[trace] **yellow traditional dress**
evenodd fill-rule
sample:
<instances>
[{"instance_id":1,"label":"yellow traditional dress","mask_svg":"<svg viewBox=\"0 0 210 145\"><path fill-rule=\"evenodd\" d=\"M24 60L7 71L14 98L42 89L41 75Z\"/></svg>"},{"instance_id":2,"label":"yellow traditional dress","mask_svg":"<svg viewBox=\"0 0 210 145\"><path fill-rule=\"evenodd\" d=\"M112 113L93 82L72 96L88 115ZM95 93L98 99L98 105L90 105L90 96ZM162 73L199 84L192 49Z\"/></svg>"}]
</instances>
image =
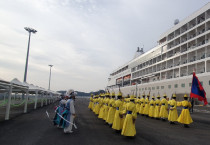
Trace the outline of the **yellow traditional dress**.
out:
<instances>
[{"instance_id":1,"label":"yellow traditional dress","mask_svg":"<svg viewBox=\"0 0 210 145\"><path fill-rule=\"evenodd\" d=\"M125 98L124 100L123 98L123 102L121 116L121 128L123 128L123 126L126 115L124 112L126 112L126 105L129 101L129 98Z\"/></svg>"},{"instance_id":2,"label":"yellow traditional dress","mask_svg":"<svg viewBox=\"0 0 210 145\"><path fill-rule=\"evenodd\" d=\"M136 105L136 112L140 113L139 112L140 108L140 102L141 102L139 98L138 97L135 101Z\"/></svg>"},{"instance_id":3,"label":"yellow traditional dress","mask_svg":"<svg viewBox=\"0 0 210 145\"><path fill-rule=\"evenodd\" d=\"M169 109L170 109L168 117L168 119L170 122L174 122L177 121L178 117L177 108L177 103L175 99L171 99L173 100L170 100L170 105L169 103L170 107Z\"/></svg>"},{"instance_id":4,"label":"yellow traditional dress","mask_svg":"<svg viewBox=\"0 0 210 145\"><path fill-rule=\"evenodd\" d=\"M108 109L109 109L108 105L109 101L109 98L106 98L105 101L104 111L103 120L105 120L106 121L108 113Z\"/></svg>"},{"instance_id":5,"label":"yellow traditional dress","mask_svg":"<svg viewBox=\"0 0 210 145\"><path fill-rule=\"evenodd\" d=\"M95 113L96 99L96 96L94 96L93 102L92 111Z\"/></svg>"},{"instance_id":6,"label":"yellow traditional dress","mask_svg":"<svg viewBox=\"0 0 210 145\"><path fill-rule=\"evenodd\" d=\"M150 102L149 115L149 117L154 117L155 105L155 101L153 100L154 96L153 96L151 101Z\"/></svg>"},{"instance_id":7,"label":"yellow traditional dress","mask_svg":"<svg viewBox=\"0 0 210 145\"><path fill-rule=\"evenodd\" d=\"M167 112L168 107L168 103L166 99L164 97L162 100L161 98L161 103L160 114L160 118L166 119L167 117L168 119L168 110Z\"/></svg>"},{"instance_id":8,"label":"yellow traditional dress","mask_svg":"<svg viewBox=\"0 0 210 145\"><path fill-rule=\"evenodd\" d=\"M146 98L145 101L145 105L143 114L146 115L150 114L149 113L149 109L150 105L149 107L150 103L149 105L150 102L148 98Z\"/></svg>"},{"instance_id":9,"label":"yellow traditional dress","mask_svg":"<svg viewBox=\"0 0 210 145\"><path fill-rule=\"evenodd\" d=\"M98 115L99 113L100 108L99 104L99 100L101 99L98 98L94 101L96 102L95 109L95 114Z\"/></svg>"},{"instance_id":10,"label":"yellow traditional dress","mask_svg":"<svg viewBox=\"0 0 210 145\"><path fill-rule=\"evenodd\" d=\"M103 119L105 106L105 98L104 98L102 99L101 99L99 103L100 103L101 107L100 109L98 118L99 118Z\"/></svg>"},{"instance_id":11,"label":"yellow traditional dress","mask_svg":"<svg viewBox=\"0 0 210 145\"><path fill-rule=\"evenodd\" d=\"M157 100L155 102L155 108L154 117L156 118L160 118L160 107L161 103L159 102L161 102L159 98L161 97L159 96Z\"/></svg>"},{"instance_id":12,"label":"yellow traditional dress","mask_svg":"<svg viewBox=\"0 0 210 145\"><path fill-rule=\"evenodd\" d=\"M140 100L141 103L139 111L139 114L143 114L144 109L145 105L145 100L146 99L142 98Z\"/></svg>"},{"instance_id":13,"label":"yellow traditional dress","mask_svg":"<svg viewBox=\"0 0 210 145\"><path fill-rule=\"evenodd\" d=\"M120 117L122 113L123 109L122 111L123 107L122 109L123 104L122 100L119 99L115 101L115 105L116 109L114 118L112 128L116 130L121 130L122 129L121 124L121 117Z\"/></svg>"},{"instance_id":14,"label":"yellow traditional dress","mask_svg":"<svg viewBox=\"0 0 210 145\"><path fill-rule=\"evenodd\" d=\"M126 116L123 126L122 130L121 135L126 136L134 136L136 135L135 122L134 120L137 118L136 106L135 106L134 102L130 102L126 104L126 114L127 112Z\"/></svg>"},{"instance_id":15,"label":"yellow traditional dress","mask_svg":"<svg viewBox=\"0 0 210 145\"><path fill-rule=\"evenodd\" d=\"M93 99L91 95L90 100L88 107L90 109L92 109Z\"/></svg>"},{"instance_id":16,"label":"yellow traditional dress","mask_svg":"<svg viewBox=\"0 0 210 145\"><path fill-rule=\"evenodd\" d=\"M187 125L193 122L193 121L190 114L189 109L192 105L191 104L191 103L186 100L183 101L178 103L178 106L183 106L182 111L178 119L177 120L178 122L183 124L187 124Z\"/></svg>"},{"instance_id":17,"label":"yellow traditional dress","mask_svg":"<svg viewBox=\"0 0 210 145\"><path fill-rule=\"evenodd\" d=\"M115 106L116 108L115 104L115 100L113 98L111 99L110 100L110 104L109 102L110 107L107 118L106 122L109 124L112 124L114 119L116 109Z\"/></svg>"}]
</instances>

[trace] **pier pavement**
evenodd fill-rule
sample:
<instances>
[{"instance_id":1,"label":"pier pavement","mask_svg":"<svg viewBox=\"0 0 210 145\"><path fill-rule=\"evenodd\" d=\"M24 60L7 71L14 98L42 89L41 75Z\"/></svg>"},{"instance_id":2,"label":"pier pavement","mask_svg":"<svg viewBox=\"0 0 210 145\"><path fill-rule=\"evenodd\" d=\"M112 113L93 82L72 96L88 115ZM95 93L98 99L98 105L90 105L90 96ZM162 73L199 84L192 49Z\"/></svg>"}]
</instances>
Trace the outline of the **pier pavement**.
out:
<instances>
[{"instance_id":1,"label":"pier pavement","mask_svg":"<svg viewBox=\"0 0 210 145\"><path fill-rule=\"evenodd\" d=\"M87 108L89 100L85 98L78 98L75 103L76 107L77 117L75 120L78 130L74 129L74 132L71 134L64 134L62 129L56 128L52 123L46 116L46 110L50 113L50 117L53 118L54 114L54 108L55 104L52 104L31 112L27 114L23 114L8 121L0 121L0 144L3 145L71 145L135 145L139 144L144 145L208 145L210 144L210 114L208 111L206 112L195 111L192 116L194 123L190 125L190 128L185 128L181 125L177 123L176 125L170 125L167 121L165 122L145 117L139 115L136 121L136 128L137 134L135 138L129 138L122 136L118 133L117 133L107 125L102 120L98 119L96 115Z\"/></svg>"}]
</instances>

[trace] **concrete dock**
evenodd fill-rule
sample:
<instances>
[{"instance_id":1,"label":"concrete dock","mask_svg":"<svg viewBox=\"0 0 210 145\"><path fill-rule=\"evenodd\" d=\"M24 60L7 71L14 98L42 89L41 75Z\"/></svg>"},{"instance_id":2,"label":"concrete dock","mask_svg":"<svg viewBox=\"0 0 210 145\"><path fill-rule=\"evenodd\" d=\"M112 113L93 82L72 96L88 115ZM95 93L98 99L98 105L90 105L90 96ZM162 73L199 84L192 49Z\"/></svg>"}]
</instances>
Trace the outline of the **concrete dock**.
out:
<instances>
[{"instance_id":1,"label":"concrete dock","mask_svg":"<svg viewBox=\"0 0 210 145\"><path fill-rule=\"evenodd\" d=\"M46 114L46 110L50 113L50 117L53 118L54 116L54 106L57 104L52 104L48 106L43 107L26 114L23 114L12 119L8 121L0 121L0 144L3 145L71 145L69 144L76 145L131 145L139 144L144 145L184 145L210 145L210 113L203 111L200 112L195 110L194 114L191 114L194 122L190 125L190 128L185 128L180 124L170 125L167 121L165 122L145 117L139 115L136 121L136 128L137 134L135 138L130 138L122 136L109 127L105 122L97 118L97 117L93 112L88 109L89 100L85 98L77 98L75 103L77 116L76 117L75 122L78 128L79 129L74 129L72 134L64 134L62 129L56 128L51 121L47 118Z\"/></svg>"}]
</instances>

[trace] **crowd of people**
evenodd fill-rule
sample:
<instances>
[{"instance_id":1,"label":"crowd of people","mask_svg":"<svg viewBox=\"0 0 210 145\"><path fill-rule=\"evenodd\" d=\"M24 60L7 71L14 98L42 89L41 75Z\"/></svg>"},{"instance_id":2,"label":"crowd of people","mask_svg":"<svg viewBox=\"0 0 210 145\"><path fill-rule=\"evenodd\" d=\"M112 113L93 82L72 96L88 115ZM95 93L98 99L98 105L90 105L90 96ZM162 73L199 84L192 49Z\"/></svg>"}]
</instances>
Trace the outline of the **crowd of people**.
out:
<instances>
[{"instance_id":1,"label":"crowd of people","mask_svg":"<svg viewBox=\"0 0 210 145\"><path fill-rule=\"evenodd\" d=\"M109 92L103 94L95 95L91 94L90 100L88 108L94 112L98 117L98 118L103 119L106 123L110 125L110 127L118 132L121 132L121 135L126 136L131 136L131 137L136 135L135 123L138 114L156 119L160 119L164 121L168 120L171 124L175 124L175 122L180 122L178 123L184 124L184 127L188 127L193 121L190 114L189 109L192 105L188 100L188 96L185 94L183 97L185 101L177 102L176 99L176 94L173 94L172 99L168 101L166 95L163 95L163 99L159 94L155 99L154 95L150 101L150 94L146 95L144 94L141 96L127 95L126 97L123 97L121 92L117 93L116 97L114 92L110 94ZM177 106L183 107L180 115L178 117Z\"/></svg>"}]
</instances>

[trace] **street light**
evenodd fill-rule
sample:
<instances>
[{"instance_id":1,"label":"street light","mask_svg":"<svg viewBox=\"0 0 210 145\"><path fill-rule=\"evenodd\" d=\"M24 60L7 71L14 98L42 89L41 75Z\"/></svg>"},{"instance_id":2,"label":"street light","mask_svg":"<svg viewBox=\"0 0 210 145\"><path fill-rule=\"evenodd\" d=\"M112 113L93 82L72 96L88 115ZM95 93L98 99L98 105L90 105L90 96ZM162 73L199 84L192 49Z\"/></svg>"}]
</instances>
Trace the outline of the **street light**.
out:
<instances>
[{"instance_id":1,"label":"street light","mask_svg":"<svg viewBox=\"0 0 210 145\"><path fill-rule=\"evenodd\" d=\"M26 27L24 29L29 32L29 36L28 45L27 54L25 67L24 80L25 83L26 81L27 75L28 61L29 51L30 43L30 39L31 33L35 33L38 31L32 28Z\"/></svg>"},{"instance_id":2,"label":"street light","mask_svg":"<svg viewBox=\"0 0 210 145\"><path fill-rule=\"evenodd\" d=\"M50 72L49 81L49 85L48 90L50 90L50 86L51 76L51 67L54 65L47 65L50 66Z\"/></svg>"}]
</instances>

